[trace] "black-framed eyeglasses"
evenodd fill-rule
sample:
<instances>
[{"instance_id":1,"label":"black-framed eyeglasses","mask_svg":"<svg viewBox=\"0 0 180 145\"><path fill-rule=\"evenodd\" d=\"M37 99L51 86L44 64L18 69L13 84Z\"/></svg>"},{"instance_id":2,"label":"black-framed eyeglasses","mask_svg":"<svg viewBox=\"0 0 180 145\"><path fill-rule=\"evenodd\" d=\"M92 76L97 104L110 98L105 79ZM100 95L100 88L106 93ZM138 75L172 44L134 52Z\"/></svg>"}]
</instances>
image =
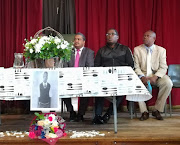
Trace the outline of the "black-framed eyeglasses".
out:
<instances>
[{"instance_id":1,"label":"black-framed eyeglasses","mask_svg":"<svg viewBox=\"0 0 180 145\"><path fill-rule=\"evenodd\" d=\"M111 36L112 35L113 36L118 34L115 33L107 33L106 36Z\"/></svg>"}]
</instances>

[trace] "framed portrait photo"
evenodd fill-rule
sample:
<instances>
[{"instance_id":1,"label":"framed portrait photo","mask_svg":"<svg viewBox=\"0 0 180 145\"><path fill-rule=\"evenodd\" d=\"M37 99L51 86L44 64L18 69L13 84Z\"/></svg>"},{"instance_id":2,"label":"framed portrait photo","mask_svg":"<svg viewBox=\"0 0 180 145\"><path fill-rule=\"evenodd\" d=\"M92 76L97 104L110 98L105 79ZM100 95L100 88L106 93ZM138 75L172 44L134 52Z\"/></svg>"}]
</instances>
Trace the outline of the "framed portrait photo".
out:
<instances>
[{"instance_id":1,"label":"framed portrait photo","mask_svg":"<svg viewBox=\"0 0 180 145\"><path fill-rule=\"evenodd\" d=\"M59 99L58 86L58 82L59 72L55 70L41 69L37 69L32 72L31 83L31 97L30 106L31 106L30 110L35 111L50 111L59 110Z\"/></svg>"}]
</instances>

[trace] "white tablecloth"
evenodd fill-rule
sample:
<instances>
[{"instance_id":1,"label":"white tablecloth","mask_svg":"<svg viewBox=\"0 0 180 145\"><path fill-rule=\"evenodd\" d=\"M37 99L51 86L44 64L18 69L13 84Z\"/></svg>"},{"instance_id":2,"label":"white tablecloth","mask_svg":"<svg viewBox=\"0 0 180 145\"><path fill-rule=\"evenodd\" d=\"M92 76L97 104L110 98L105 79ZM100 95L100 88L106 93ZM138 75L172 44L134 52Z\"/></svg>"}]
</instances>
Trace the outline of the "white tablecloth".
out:
<instances>
[{"instance_id":1,"label":"white tablecloth","mask_svg":"<svg viewBox=\"0 0 180 145\"><path fill-rule=\"evenodd\" d=\"M47 71L51 74L58 73L58 76L54 76L51 75L48 79L49 82L53 84L52 78L57 77L58 81L58 90L59 98L74 97L94 97L99 96L103 97L110 96L115 96L126 95L126 99L132 101L145 101L149 100L152 96L151 95L135 73L131 67L90 67L84 68L81 67L77 68L70 68L48 69L12 69L14 68L6 69L0 69L0 100L29 100L34 90L32 85L35 80L40 84L42 81L42 76L35 76L35 74L41 74L36 72L42 72Z\"/></svg>"}]
</instances>

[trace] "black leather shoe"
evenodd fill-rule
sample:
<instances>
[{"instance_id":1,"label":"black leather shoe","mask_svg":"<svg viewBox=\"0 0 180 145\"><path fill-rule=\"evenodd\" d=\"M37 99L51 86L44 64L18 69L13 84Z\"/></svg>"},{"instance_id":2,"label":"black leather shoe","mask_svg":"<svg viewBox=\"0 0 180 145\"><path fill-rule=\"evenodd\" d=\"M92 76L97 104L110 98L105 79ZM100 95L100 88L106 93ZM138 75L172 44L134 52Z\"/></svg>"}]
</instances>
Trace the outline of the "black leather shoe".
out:
<instances>
[{"instance_id":1,"label":"black leather shoe","mask_svg":"<svg viewBox=\"0 0 180 145\"><path fill-rule=\"evenodd\" d=\"M102 118L105 124L106 123L109 121L109 120L111 116L109 113L105 113L103 117Z\"/></svg>"},{"instance_id":2,"label":"black leather shoe","mask_svg":"<svg viewBox=\"0 0 180 145\"><path fill-rule=\"evenodd\" d=\"M94 124L104 124L104 122L101 116L100 115L96 115L93 120L92 123L92 124L96 125Z\"/></svg>"},{"instance_id":3,"label":"black leather shoe","mask_svg":"<svg viewBox=\"0 0 180 145\"><path fill-rule=\"evenodd\" d=\"M158 120L163 120L163 119L159 111L157 110L152 112L152 116L153 116Z\"/></svg>"},{"instance_id":4,"label":"black leather shoe","mask_svg":"<svg viewBox=\"0 0 180 145\"><path fill-rule=\"evenodd\" d=\"M140 121L143 121L148 119L149 117L149 113L147 112L142 113L142 116L140 117Z\"/></svg>"},{"instance_id":5,"label":"black leather shoe","mask_svg":"<svg viewBox=\"0 0 180 145\"><path fill-rule=\"evenodd\" d=\"M83 122L84 120L83 115L78 114L76 120L74 121L79 122Z\"/></svg>"},{"instance_id":6,"label":"black leather shoe","mask_svg":"<svg viewBox=\"0 0 180 145\"><path fill-rule=\"evenodd\" d=\"M70 122L74 122L76 119L76 112L75 111L71 111L70 114L70 120L69 118Z\"/></svg>"}]
</instances>

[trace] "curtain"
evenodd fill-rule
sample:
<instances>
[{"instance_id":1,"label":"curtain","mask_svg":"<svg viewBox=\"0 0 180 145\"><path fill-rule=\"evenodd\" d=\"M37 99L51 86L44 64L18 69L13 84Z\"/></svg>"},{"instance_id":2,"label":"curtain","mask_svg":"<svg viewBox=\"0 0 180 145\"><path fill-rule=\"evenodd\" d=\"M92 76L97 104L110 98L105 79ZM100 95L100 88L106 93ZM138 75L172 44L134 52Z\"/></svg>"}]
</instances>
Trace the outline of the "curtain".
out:
<instances>
[{"instance_id":1,"label":"curtain","mask_svg":"<svg viewBox=\"0 0 180 145\"><path fill-rule=\"evenodd\" d=\"M157 33L157 37L156 44L165 47L167 51L167 59L168 63L180 63L180 58L177 52L179 52L178 45L176 42L178 42L178 35L180 31L179 24L180 26L179 14L180 16L180 11L177 7L180 5L180 1L176 0L153 0L149 1L141 0L88 0L75 0L76 10L76 32L80 32L84 33L87 38L86 45L92 49L97 52L99 48L105 45L105 38L106 31L110 28L114 28L118 30L119 34L119 42L130 47L132 51L134 47L141 44L143 35L144 32L150 29Z\"/></svg>"},{"instance_id":2,"label":"curtain","mask_svg":"<svg viewBox=\"0 0 180 145\"><path fill-rule=\"evenodd\" d=\"M15 52L20 53L22 53L24 48L22 44L26 41L24 41L25 38L29 39L31 35L32 36L40 29L42 29L42 1L40 0L0 0L0 19L1 17L0 26L0 67L11 67L13 66L14 58L14 54ZM29 105L29 101L15 101L11 102L7 101L3 101L2 106L7 107L3 110L7 109L9 111L7 112L16 113L24 113L29 110L30 106ZM9 110L8 107L13 108L14 109Z\"/></svg>"},{"instance_id":3,"label":"curtain","mask_svg":"<svg viewBox=\"0 0 180 145\"><path fill-rule=\"evenodd\" d=\"M180 12L179 8L180 2L179 0L136 0L95 0L75 0L76 14L76 32L82 32L87 38L86 42L86 46L93 50L94 50L96 54L99 48L105 45L106 41L105 34L109 28L115 28L119 33L119 43L129 46L133 53L134 47L142 44L143 33L148 30L152 30L156 32L157 38L155 43L163 47L167 50L167 64L180 64L180 59L179 55L180 51L178 41L178 35L180 32L180 22L179 15L180 17ZM180 100L178 97L180 94L179 88L173 91L173 104L175 105L180 104Z\"/></svg>"},{"instance_id":4,"label":"curtain","mask_svg":"<svg viewBox=\"0 0 180 145\"><path fill-rule=\"evenodd\" d=\"M38 30L42 28L42 1L40 0L19 0L13 1L15 0L0 0L0 15L1 19L0 24L1 31L0 36L0 67L13 67L14 55L15 52L22 53L24 48L22 44L25 42L24 39L34 35Z\"/></svg>"},{"instance_id":5,"label":"curtain","mask_svg":"<svg viewBox=\"0 0 180 145\"><path fill-rule=\"evenodd\" d=\"M76 23L75 24L76 19L75 18L75 4L74 0L43 0L43 28L49 26L56 30L62 34L71 34L75 33ZM45 34L49 35L49 32L45 32Z\"/></svg>"}]
</instances>

